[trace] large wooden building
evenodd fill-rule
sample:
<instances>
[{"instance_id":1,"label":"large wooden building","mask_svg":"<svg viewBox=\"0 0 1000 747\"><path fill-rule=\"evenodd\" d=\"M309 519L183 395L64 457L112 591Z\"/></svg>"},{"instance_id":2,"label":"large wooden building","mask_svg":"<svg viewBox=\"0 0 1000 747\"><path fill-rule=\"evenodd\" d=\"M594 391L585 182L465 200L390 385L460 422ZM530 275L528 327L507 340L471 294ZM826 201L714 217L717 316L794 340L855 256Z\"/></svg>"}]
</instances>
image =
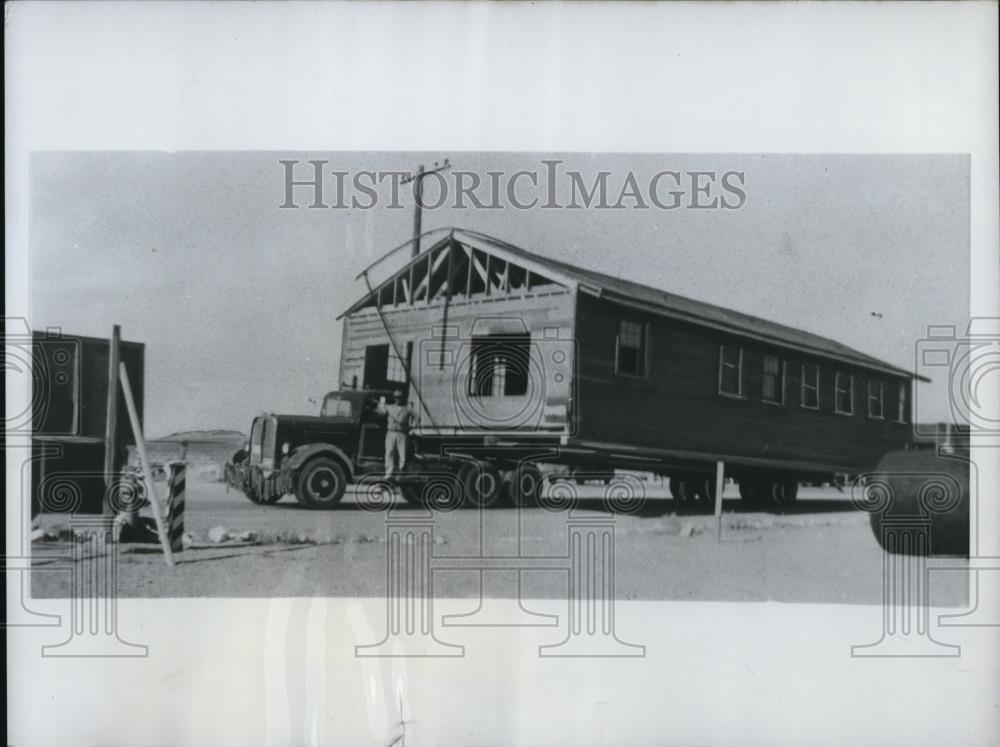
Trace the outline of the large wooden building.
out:
<instances>
[{"instance_id":1,"label":"large wooden building","mask_svg":"<svg viewBox=\"0 0 1000 747\"><path fill-rule=\"evenodd\" d=\"M568 264L475 232L457 229L449 231L345 312L340 377L347 386L407 388L419 414L418 436L481 438L486 443L556 446L558 462L593 466L638 468L666 474L703 474L719 459L746 484L762 475L780 475L791 481L871 469L883 454L909 442L912 374L825 337Z\"/></svg>"}]
</instances>

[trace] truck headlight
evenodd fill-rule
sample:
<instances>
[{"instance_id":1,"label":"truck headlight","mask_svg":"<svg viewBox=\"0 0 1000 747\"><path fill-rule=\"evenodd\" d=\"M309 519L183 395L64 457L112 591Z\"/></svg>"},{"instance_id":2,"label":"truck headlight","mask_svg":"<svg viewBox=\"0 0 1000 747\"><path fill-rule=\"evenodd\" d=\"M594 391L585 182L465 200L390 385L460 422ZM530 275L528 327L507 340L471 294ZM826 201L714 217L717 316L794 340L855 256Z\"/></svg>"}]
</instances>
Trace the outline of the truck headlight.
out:
<instances>
[{"instance_id":1,"label":"truck headlight","mask_svg":"<svg viewBox=\"0 0 1000 747\"><path fill-rule=\"evenodd\" d=\"M289 453L290 449L290 443L288 442L284 442L281 448L282 454L286 455Z\"/></svg>"}]
</instances>

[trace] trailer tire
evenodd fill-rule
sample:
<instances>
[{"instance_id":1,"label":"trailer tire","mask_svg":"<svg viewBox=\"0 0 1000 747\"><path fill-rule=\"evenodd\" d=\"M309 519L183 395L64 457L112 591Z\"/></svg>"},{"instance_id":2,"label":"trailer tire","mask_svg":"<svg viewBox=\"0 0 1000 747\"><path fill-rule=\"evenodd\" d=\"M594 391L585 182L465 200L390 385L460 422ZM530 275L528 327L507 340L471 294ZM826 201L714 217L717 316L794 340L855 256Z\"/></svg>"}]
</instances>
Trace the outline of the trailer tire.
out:
<instances>
[{"instance_id":1,"label":"trailer tire","mask_svg":"<svg viewBox=\"0 0 1000 747\"><path fill-rule=\"evenodd\" d=\"M696 496L703 505L707 504L710 509L714 509L716 493L716 480L714 475L706 475L696 480Z\"/></svg>"},{"instance_id":2,"label":"trailer tire","mask_svg":"<svg viewBox=\"0 0 1000 747\"><path fill-rule=\"evenodd\" d=\"M499 471L494 464L484 461L470 461L462 464L458 471L458 478L464 498L473 506L484 508L494 504L501 495L502 484Z\"/></svg>"},{"instance_id":3,"label":"trailer tire","mask_svg":"<svg viewBox=\"0 0 1000 747\"><path fill-rule=\"evenodd\" d=\"M675 476L671 476L669 482L669 490L673 499L680 502L687 502L693 499L693 495L691 491L692 485L685 479Z\"/></svg>"},{"instance_id":4,"label":"trailer tire","mask_svg":"<svg viewBox=\"0 0 1000 747\"><path fill-rule=\"evenodd\" d=\"M456 483L455 479L439 475L432 477L422 484L406 483L399 483L399 490L408 504L419 506L429 511L444 512L451 511L461 507L464 499L461 493L461 487Z\"/></svg>"},{"instance_id":5,"label":"trailer tire","mask_svg":"<svg viewBox=\"0 0 1000 747\"><path fill-rule=\"evenodd\" d=\"M784 480L776 480L769 483L767 494L772 505L777 506L787 506L796 500L798 491L798 484L796 481Z\"/></svg>"},{"instance_id":6,"label":"trailer tire","mask_svg":"<svg viewBox=\"0 0 1000 747\"><path fill-rule=\"evenodd\" d=\"M514 505L522 507L530 507L537 506L542 490L544 479L541 471L537 465L531 462L518 463L515 468L508 471L504 483L504 492L506 496Z\"/></svg>"},{"instance_id":7,"label":"trailer tire","mask_svg":"<svg viewBox=\"0 0 1000 747\"><path fill-rule=\"evenodd\" d=\"M296 498L303 505L312 509L329 509L339 504L346 490L347 482L347 473L339 461L327 456L318 456L305 463L299 472L296 484Z\"/></svg>"},{"instance_id":8,"label":"trailer tire","mask_svg":"<svg viewBox=\"0 0 1000 747\"><path fill-rule=\"evenodd\" d=\"M759 508L766 502L765 498L769 495L770 488L769 483L760 480L744 479L739 479L739 490L741 501L749 507L755 508Z\"/></svg>"},{"instance_id":9,"label":"trailer tire","mask_svg":"<svg viewBox=\"0 0 1000 747\"><path fill-rule=\"evenodd\" d=\"M783 504L787 505L793 503L797 500L799 485L798 481L786 481L783 483L782 494Z\"/></svg>"},{"instance_id":10,"label":"trailer tire","mask_svg":"<svg viewBox=\"0 0 1000 747\"><path fill-rule=\"evenodd\" d=\"M714 490L714 477L703 475L695 475L690 474L677 477L672 477L670 481L670 491L675 500L685 503L697 502L700 507L713 503L712 494Z\"/></svg>"}]
</instances>

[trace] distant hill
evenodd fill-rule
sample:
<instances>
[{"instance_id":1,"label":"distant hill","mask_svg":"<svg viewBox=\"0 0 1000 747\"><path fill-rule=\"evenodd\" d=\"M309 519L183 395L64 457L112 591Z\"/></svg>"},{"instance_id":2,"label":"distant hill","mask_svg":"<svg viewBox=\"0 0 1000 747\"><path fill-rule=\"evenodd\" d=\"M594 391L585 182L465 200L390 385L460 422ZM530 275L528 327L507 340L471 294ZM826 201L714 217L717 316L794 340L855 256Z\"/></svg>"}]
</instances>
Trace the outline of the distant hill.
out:
<instances>
[{"instance_id":1,"label":"distant hill","mask_svg":"<svg viewBox=\"0 0 1000 747\"><path fill-rule=\"evenodd\" d=\"M246 435L238 431L232 430L213 429L176 432L163 437L147 441L147 449L151 462L162 464L171 461L184 459L190 466L214 467L213 474L217 472L221 473L221 468L248 439Z\"/></svg>"},{"instance_id":2,"label":"distant hill","mask_svg":"<svg viewBox=\"0 0 1000 747\"><path fill-rule=\"evenodd\" d=\"M231 430L193 430L173 433L150 441L152 443L182 443L183 441L205 443L229 442L236 440L241 442L247 439L242 432Z\"/></svg>"}]
</instances>

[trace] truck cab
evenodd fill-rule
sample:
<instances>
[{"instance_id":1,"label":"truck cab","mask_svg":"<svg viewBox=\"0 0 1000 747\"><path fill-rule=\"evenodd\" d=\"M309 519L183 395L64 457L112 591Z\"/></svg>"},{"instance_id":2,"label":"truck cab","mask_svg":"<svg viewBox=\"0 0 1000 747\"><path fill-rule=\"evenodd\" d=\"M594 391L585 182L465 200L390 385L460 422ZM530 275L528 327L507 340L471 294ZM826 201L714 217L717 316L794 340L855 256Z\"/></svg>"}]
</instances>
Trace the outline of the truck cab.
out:
<instances>
[{"instance_id":1,"label":"truck cab","mask_svg":"<svg viewBox=\"0 0 1000 747\"><path fill-rule=\"evenodd\" d=\"M254 418L247 448L238 452L228 472L234 476L232 481L255 503L273 503L292 492L299 502L311 508L328 508L340 501L348 484L360 476L383 471L386 419L376 411L380 398L390 399L394 392L387 390L347 390L329 392L324 398L318 416L266 414Z\"/></svg>"}]
</instances>

